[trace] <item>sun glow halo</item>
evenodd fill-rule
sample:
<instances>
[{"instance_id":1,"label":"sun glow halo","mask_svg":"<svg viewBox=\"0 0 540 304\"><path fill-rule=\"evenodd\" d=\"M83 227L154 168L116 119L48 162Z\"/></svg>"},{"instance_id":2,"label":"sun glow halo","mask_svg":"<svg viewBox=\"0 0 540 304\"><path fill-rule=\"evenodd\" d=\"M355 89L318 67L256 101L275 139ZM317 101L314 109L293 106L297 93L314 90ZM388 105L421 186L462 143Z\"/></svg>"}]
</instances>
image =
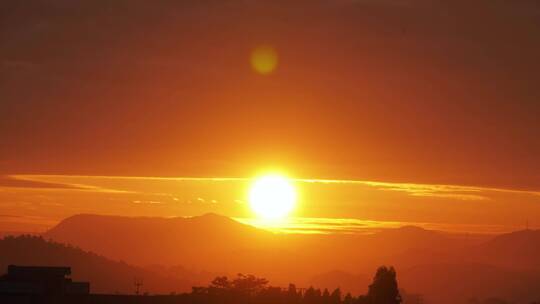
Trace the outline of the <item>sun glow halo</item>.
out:
<instances>
[{"instance_id":1,"label":"sun glow halo","mask_svg":"<svg viewBox=\"0 0 540 304\"><path fill-rule=\"evenodd\" d=\"M285 218L295 207L296 199L296 191L290 180L282 176L276 175L267 175L256 179L251 186L249 196L250 207L257 216L263 219L273 220Z\"/></svg>"}]
</instances>

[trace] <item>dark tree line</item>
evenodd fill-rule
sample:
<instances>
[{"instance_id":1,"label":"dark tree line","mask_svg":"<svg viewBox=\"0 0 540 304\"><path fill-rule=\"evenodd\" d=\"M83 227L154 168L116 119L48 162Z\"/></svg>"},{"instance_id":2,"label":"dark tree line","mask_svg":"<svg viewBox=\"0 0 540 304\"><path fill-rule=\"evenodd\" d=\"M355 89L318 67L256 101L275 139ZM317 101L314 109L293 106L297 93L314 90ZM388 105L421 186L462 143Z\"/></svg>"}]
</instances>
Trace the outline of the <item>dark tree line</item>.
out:
<instances>
[{"instance_id":1,"label":"dark tree line","mask_svg":"<svg viewBox=\"0 0 540 304\"><path fill-rule=\"evenodd\" d=\"M247 303L268 304L272 303L293 304L400 304L402 300L398 287L395 271L393 267L387 267L383 266L378 269L370 286L366 295L354 297L349 293L343 295L340 289L338 288L330 292L327 288L323 290L310 287L306 289L299 289L294 284L290 284L286 289L268 286L268 280L250 275L239 274L236 278L230 280L225 276L215 278L208 287L194 287L191 295L197 303Z\"/></svg>"}]
</instances>

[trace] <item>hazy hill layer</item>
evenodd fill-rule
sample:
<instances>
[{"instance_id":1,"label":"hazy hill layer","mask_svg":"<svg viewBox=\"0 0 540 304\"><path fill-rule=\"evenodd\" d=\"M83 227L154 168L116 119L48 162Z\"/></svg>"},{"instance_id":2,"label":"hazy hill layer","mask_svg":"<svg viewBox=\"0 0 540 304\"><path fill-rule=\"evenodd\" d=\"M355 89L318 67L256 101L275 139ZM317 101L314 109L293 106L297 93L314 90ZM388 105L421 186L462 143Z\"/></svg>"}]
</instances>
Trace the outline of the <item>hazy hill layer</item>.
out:
<instances>
[{"instance_id":1,"label":"hazy hill layer","mask_svg":"<svg viewBox=\"0 0 540 304\"><path fill-rule=\"evenodd\" d=\"M246 272L262 274L283 284L291 281L308 283L308 278L322 272L343 269L355 272L370 273L380 264L390 263L396 265L401 264L395 257L413 250L432 251L449 250L458 246L458 241L451 239L440 233L413 227L407 227L383 232L373 235L297 235L275 234L239 223L229 218L213 214L208 214L203 216L188 218L136 218L113 216L79 215L68 218L49 231L44 236L63 243L73 244L108 257L139 265L161 264L170 266L179 265L199 270L226 273ZM416 261L409 261L404 258L404 263L414 265Z\"/></svg>"},{"instance_id":2,"label":"hazy hill layer","mask_svg":"<svg viewBox=\"0 0 540 304\"><path fill-rule=\"evenodd\" d=\"M25 236L0 238L0 274L6 273L8 264L35 266L70 266L72 270L72 279L91 282L91 293L134 293L134 282L136 278L143 281L142 290L154 293L165 293L185 291L189 291L192 285L198 283L191 281L187 275L185 280L174 277L158 275L150 271L121 262L116 262L101 256L69 246L45 240L39 237Z\"/></svg>"},{"instance_id":3,"label":"hazy hill layer","mask_svg":"<svg viewBox=\"0 0 540 304\"><path fill-rule=\"evenodd\" d=\"M540 270L540 230L522 230L500 235L496 237L492 240L482 245L476 252L476 258L487 263L511 269L528 270Z\"/></svg>"},{"instance_id":4,"label":"hazy hill layer","mask_svg":"<svg viewBox=\"0 0 540 304\"><path fill-rule=\"evenodd\" d=\"M411 292L421 293L437 302L464 301L473 296L506 296L517 300L528 299L537 295L525 291L533 285L538 263L534 255L540 244L537 231L522 231L498 236L486 241L470 240L410 226L386 230L370 235L331 234L327 235L298 235L274 234L239 223L229 218L213 214L189 218L134 218L113 216L79 215L68 218L46 233L44 237L71 244L116 259L139 265L163 265L168 267L181 265L193 270L203 270L218 274L252 273L269 278L275 284L297 283L300 287L312 285L333 288L338 287L356 294L365 292L369 276L378 265L387 264L395 265L400 275L401 286ZM160 274L172 273L161 269Z\"/></svg>"}]
</instances>

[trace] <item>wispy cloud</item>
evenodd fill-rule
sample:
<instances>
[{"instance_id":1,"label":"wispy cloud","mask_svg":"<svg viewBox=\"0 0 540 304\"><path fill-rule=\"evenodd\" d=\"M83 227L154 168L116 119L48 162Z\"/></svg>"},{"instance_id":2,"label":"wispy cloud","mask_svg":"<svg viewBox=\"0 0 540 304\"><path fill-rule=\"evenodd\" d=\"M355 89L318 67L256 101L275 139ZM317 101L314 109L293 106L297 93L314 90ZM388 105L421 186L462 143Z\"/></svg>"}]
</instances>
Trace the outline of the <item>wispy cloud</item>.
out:
<instances>
[{"instance_id":1,"label":"wispy cloud","mask_svg":"<svg viewBox=\"0 0 540 304\"><path fill-rule=\"evenodd\" d=\"M502 225L466 224L443 223L410 222L388 221L380 221L340 218L318 218L296 217L278 221L269 221L252 218L234 218L239 222L259 228L279 233L321 234L331 234L335 233L348 234L372 234L386 229L399 228L405 226L414 226L430 230L434 230L449 233L466 233L489 234L498 234L513 231L515 227L510 227Z\"/></svg>"},{"instance_id":2,"label":"wispy cloud","mask_svg":"<svg viewBox=\"0 0 540 304\"><path fill-rule=\"evenodd\" d=\"M135 201L131 201L135 204L142 204L157 205L164 204L164 202L156 201L147 201L137 200L133 200Z\"/></svg>"},{"instance_id":3,"label":"wispy cloud","mask_svg":"<svg viewBox=\"0 0 540 304\"><path fill-rule=\"evenodd\" d=\"M404 192L410 195L415 196L427 197L450 198L460 200L485 200L490 199L486 196L481 194L488 189L477 187L472 187L452 185L435 185L423 184L401 183L371 182L363 182L367 185L375 187L381 190Z\"/></svg>"},{"instance_id":4,"label":"wispy cloud","mask_svg":"<svg viewBox=\"0 0 540 304\"><path fill-rule=\"evenodd\" d=\"M27 178L21 178L17 176L0 176L0 187L19 188L29 188L52 189L77 189L79 188L74 186L63 183L59 183L43 181L35 180L31 178L25 179Z\"/></svg>"},{"instance_id":5,"label":"wispy cloud","mask_svg":"<svg viewBox=\"0 0 540 304\"><path fill-rule=\"evenodd\" d=\"M12 175L0 180L0 187L5 186L12 186L18 183L18 187L33 188L59 188L110 193L137 193L137 191L131 191L123 189L116 189L113 187L105 187L96 185L96 182L103 181L147 181L190 182L249 182L252 178L236 177L147 177L125 176L95 176L73 175ZM359 185L371 187L377 190L401 192L411 196L451 199L467 201L471 201L490 200L489 193L492 192L522 194L540 196L540 191L533 191L513 189L473 186L438 184L410 183L385 182L379 181L326 179L292 179L298 183L340 184L347 185ZM164 193L153 193L157 195L171 195ZM6 183L7 180L12 184Z\"/></svg>"},{"instance_id":6,"label":"wispy cloud","mask_svg":"<svg viewBox=\"0 0 540 304\"><path fill-rule=\"evenodd\" d=\"M109 193L129 193L130 191L106 188L97 186L90 183L76 183L57 180L53 177L69 177L71 176L53 175L10 175L6 176L0 176L0 188L18 188L30 190L34 189L45 190L43 189L56 190L87 191Z\"/></svg>"},{"instance_id":7,"label":"wispy cloud","mask_svg":"<svg viewBox=\"0 0 540 304\"><path fill-rule=\"evenodd\" d=\"M298 182L332 184L353 184L364 185L374 187L379 190L403 192L412 196L450 198L461 200L487 200L490 198L484 194L488 192L515 193L540 196L540 191L533 191L514 189L499 188L475 186L436 184L406 183L372 181L358 180L343 180L321 179L298 179Z\"/></svg>"},{"instance_id":8,"label":"wispy cloud","mask_svg":"<svg viewBox=\"0 0 540 304\"><path fill-rule=\"evenodd\" d=\"M303 196L296 214L305 216L278 223L264 223L258 220L241 218L237 220L256 226L280 232L309 233L367 233L382 229L412 225L443 231L496 232L509 231L508 227L480 225L444 224L444 222L457 222L478 223L467 206L472 206L465 201L476 201L480 204L498 204L511 211L516 202L533 211L540 202L540 192L511 189L455 185L387 182L358 180L317 179L293 179ZM83 211L97 213L116 213L130 210L131 214L150 213L155 216L195 214L205 212L216 212L237 216L249 216L249 208L246 203L246 189L253 178L150 177L94 176L60 175L13 175L0 177L1 210L2 214L24 211L34 214L44 214L55 220ZM453 202L457 204L443 204L450 216L441 215L437 202ZM420 217L409 212L418 206L422 212ZM512 225L512 220L499 220L497 223ZM15 220L4 216L3 221L7 225ZM523 217L522 214L512 214L513 218ZM323 218L330 214L337 218ZM371 221L356 218L376 219ZM391 222L391 218L401 222ZM434 221L429 223L415 221Z\"/></svg>"}]
</instances>

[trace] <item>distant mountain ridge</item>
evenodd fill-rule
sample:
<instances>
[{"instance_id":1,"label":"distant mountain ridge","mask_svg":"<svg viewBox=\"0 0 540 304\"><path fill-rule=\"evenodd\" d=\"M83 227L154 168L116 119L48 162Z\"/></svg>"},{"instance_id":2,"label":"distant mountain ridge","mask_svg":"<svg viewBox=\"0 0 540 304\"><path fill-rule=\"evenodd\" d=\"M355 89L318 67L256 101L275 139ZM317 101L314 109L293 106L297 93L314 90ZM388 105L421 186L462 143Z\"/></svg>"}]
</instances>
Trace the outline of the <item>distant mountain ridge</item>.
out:
<instances>
[{"instance_id":1,"label":"distant mountain ridge","mask_svg":"<svg viewBox=\"0 0 540 304\"><path fill-rule=\"evenodd\" d=\"M424 264L402 270L400 274L400 284L408 289L423 294L427 303L466 303L473 298L485 299L490 298L504 299L512 303L532 303L540 299L540 272L530 271L514 271L491 265L461 261L460 262L429 264Z\"/></svg>"},{"instance_id":2,"label":"distant mountain ridge","mask_svg":"<svg viewBox=\"0 0 540 304\"><path fill-rule=\"evenodd\" d=\"M140 217L106 216L86 214L72 216L62 221L50 230L43 234L43 236L60 242L77 245L84 249L99 253L118 260L125 260L131 263L142 265L156 264L158 258L159 264L170 265L176 265L180 262L185 265L189 265L191 261L206 255L218 255L225 248L243 248L244 243L257 242L258 237L262 235L270 235L270 233L240 223L226 217L210 213L196 217L176 217L172 218Z\"/></svg>"},{"instance_id":3,"label":"distant mountain ridge","mask_svg":"<svg viewBox=\"0 0 540 304\"><path fill-rule=\"evenodd\" d=\"M170 267L180 265L195 270L221 274L252 273L268 278L273 284L285 286L292 281L300 286L341 287L345 291L363 293L370 278L362 274L370 273L379 265L395 265L398 270L398 278L407 291L424 294L426 298L444 304L466 301L465 295L472 295L476 290L481 296L490 294L489 285L484 285L480 280L492 281L493 295L505 295L517 300L530 299L537 295L533 292L526 292L517 282L524 280L523 285L532 288L537 277L539 264L536 253L540 245L539 231L519 231L479 241L453 237L444 233L411 226L385 230L369 235L331 234L323 235L275 234L243 224L226 217L214 214L188 218L157 218L87 215L79 215L68 218L43 235L47 238L75 245L111 258L142 266L154 264ZM160 266L155 266L161 274L171 273ZM477 287L465 289L460 285Z\"/></svg>"},{"instance_id":4,"label":"distant mountain ridge","mask_svg":"<svg viewBox=\"0 0 540 304\"><path fill-rule=\"evenodd\" d=\"M481 246L475 252L476 259L481 260L487 263L500 266L508 269L531 270L536 270L540 271L540 230L533 230L527 229L499 235Z\"/></svg>"}]
</instances>

